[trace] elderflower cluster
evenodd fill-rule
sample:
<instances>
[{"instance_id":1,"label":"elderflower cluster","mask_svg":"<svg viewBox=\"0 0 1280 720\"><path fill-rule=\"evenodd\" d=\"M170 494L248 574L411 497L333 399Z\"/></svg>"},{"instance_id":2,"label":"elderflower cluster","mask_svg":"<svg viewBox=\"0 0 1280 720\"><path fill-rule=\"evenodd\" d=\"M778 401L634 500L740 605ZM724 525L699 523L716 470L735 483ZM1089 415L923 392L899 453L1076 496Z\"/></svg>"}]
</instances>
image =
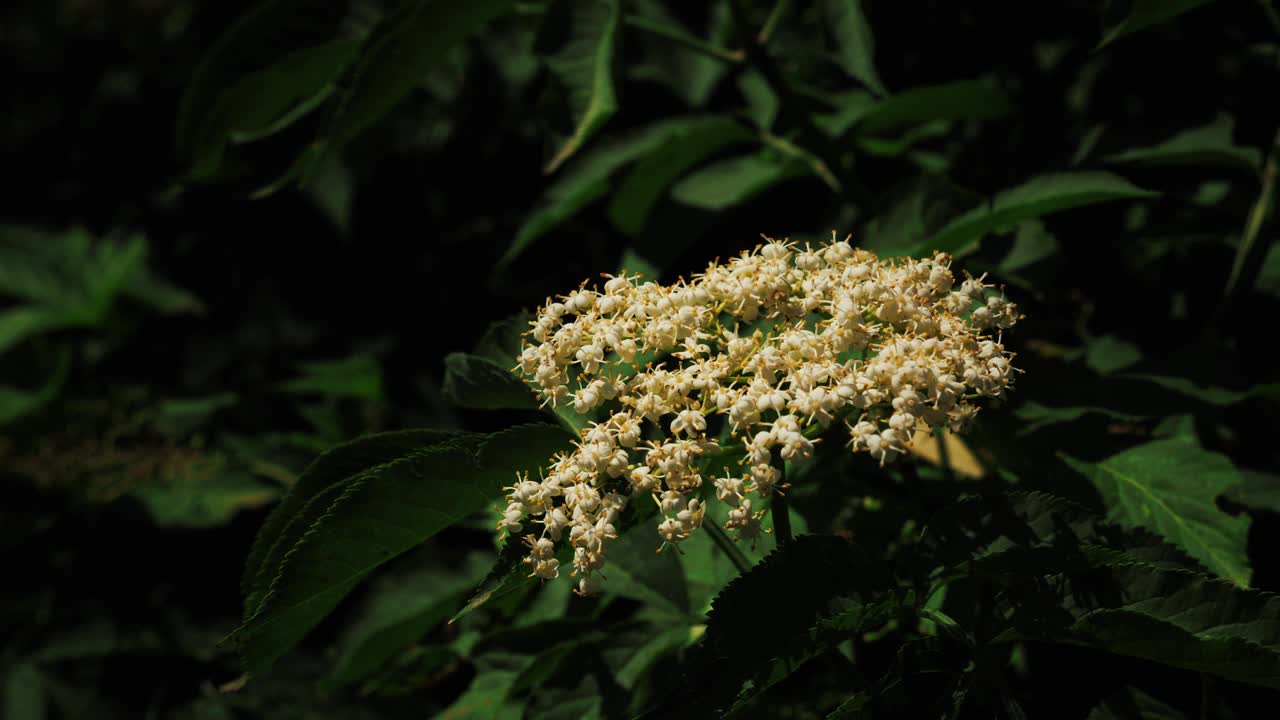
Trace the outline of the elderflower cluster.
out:
<instances>
[{"instance_id":1,"label":"elderflower cluster","mask_svg":"<svg viewBox=\"0 0 1280 720\"><path fill-rule=\"evenodd\" d=\"M888 260L834 239L819 248L773 240L724 264L714 263L694 279L665 286L623 274L548 302L532 323L516 368L550 405L570 404L576 412L601 419L587 425L573 451L558 454L537 480L524 476L509 488L500 530L518 533L534 522L542 532L525 536L533 575L549 580L560 573L556 549L566 539L573 550L572 568L582 594L597 590L607 547L617 536L618 517L630 499L650 495L660 508L659 534L665 543L680 543L701 527L707 515L702 469L712 458L736 459L739 469L711 479L706 488L730 508L725 526L741 541L761 534L761 500L784 488L783 463L809 460L824 430L843 419L852 450L866 452L882 465L905 455L916 429L946 427L962 433L974 419L980 398L1002 396L1016 372L998 334L1016 323L1017 309L978 278L967 277L957 287L944 252L922 260Z\"/></svg>"}]
</instances>

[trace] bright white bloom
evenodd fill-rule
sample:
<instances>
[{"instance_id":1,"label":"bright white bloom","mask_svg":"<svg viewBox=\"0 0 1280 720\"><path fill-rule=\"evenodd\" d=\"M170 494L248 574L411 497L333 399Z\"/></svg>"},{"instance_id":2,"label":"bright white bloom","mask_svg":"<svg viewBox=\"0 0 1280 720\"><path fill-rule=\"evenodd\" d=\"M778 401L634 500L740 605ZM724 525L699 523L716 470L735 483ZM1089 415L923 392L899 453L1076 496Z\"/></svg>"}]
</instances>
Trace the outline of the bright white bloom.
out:
<instances>
[{"instance_id":1,"label":"bright white bloom","mask_svg":"<svg viewBox=\"0 0 1280 720\"><path fill-rule=\"evenodd\" d=\"M520 533L531 519L543 532L525 536L532 575L547 579L559 575L558 544L568 541L580 594L598 590L607 547L617 536L618 517L630 498L650 494L659 508L658 532L666 543L680 543L701 527L710 495L729 507L726 528L743 541L759 537L762 511L752 505L786 488L781 466L811 460L821 433L843 419L850 446L883 465L905 455L916 429L946 427L963 432L978 413L977 399L1004 395L1018 373L998 334L1018 321L1018 309L977 277L954 278L948 254L938 253L927 259L885 260L834 238L818 248L773 240L724 264L714 263L691 280L664 286L629 275L608 276L602 288L585 286L546 303L533 321L515 368L550 405L570 404L579 414L606 419L588 424L573 452L555 455L541 480L522 476L509 488L499 530ZM715 456L740 463L740 469L704 483L703 464Z\"/></svg>"}]
</instances>

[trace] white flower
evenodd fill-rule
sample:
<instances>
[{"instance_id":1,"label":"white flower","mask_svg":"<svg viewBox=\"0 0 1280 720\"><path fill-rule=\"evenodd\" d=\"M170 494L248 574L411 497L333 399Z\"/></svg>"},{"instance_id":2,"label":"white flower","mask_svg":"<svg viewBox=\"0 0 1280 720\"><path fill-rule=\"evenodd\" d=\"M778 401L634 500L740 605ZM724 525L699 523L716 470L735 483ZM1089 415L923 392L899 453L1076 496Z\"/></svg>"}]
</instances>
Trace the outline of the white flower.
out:
<instances>
[{"instance_id":1,"label":"white flower","mask_svg":"<svg viewBox=\"0 0 1280 720\"><path fill-rule=\"evenodd\" d=\"M671 286L663 286L628 275L607 276L602 289L584 286L545 305L536 316L514 367L551 407L567 401L582 415L602 409L608 421L589 424L572 452L555 456L544 480L521 477L507 489L507 505L497 526L503 532L521 532L528 518L542 526L542 536L531 541L528 562L538 578L558 575L554 546L566 540L573 546L573 570L580 593L594 593L627 496L651 495L662 513L657 529L665 543L681 543L701 527L707 509L698 496L703 486L701 458L743 446L742 469L713 479L715 497L730 507L726 528L747 541L759 536L761 511L751 504L786 486L777 459L798 463L813 457L819 437L829 425L850 416L848 446L883 465L903 457L917 428L966 430L979 410L974 398L1003 396L1019 372L998 336L1020 318L1016 306L990 288L984 277L956 279L946 253L923 259L884 260L834 238L818 248L775 240ZM650 366L635 367L639 357L655 358Z\"/></svg>"}]
</instances>

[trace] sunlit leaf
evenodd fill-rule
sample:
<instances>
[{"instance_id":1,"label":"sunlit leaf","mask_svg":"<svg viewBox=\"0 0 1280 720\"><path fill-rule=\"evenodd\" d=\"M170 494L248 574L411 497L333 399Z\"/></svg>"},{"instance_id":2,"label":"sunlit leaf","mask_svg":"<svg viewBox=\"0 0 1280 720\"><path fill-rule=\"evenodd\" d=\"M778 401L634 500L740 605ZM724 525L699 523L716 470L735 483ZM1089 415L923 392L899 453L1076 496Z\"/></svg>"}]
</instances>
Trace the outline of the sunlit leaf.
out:
<instances>
[{"instance_id":1,"label":"sunlit leaf","mask_svg":"<svg viewBox=\"0 0 1280 720\"><path fill-rule=\"evenodd\" d=\"M1201 449L1192 438L1176 437L1137 446L1094 465L1060 455L1070 466L1090 479L1104 499L1108 518L1125 526L1147 528L1184 549L1211 570L1239 585L1248 585L1250 572L1246 549L1247 519L1230 517L1215 506L1216 497L1240 482L1240 476L1228 459L1221 455Z\"/></svg>"}]
</instances>

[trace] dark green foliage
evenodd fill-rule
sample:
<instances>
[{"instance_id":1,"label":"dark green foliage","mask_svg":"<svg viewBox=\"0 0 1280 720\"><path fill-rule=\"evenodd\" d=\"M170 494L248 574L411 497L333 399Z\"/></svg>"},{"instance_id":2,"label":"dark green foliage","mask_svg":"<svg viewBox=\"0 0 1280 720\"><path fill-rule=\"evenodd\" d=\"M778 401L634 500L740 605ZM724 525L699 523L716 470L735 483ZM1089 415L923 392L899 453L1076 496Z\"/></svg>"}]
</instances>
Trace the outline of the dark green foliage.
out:
<instances>
[{"instance_id":1,"label":"dark green foliage","mask_svg":"<svg viewBox=\"0 0 1280 720\"><path fill-rule=\"evenodd\" d=\"M1280 446L1273 440L1280 386L1272 340L1280 306L1280 136L1272 101L1280 67L1280 10L1273 1L1125 0L1093 3L675 0L186 0L114 3L55 0L0 9L0 56L18 73L4 88L6 178L0 233L0 556L7 570L0 616L0 718L238 718L907 718L1075 720L1266 717L1280 697ZM536 306L620 270L669 284L774 236L821 243L834 232L884 256L953 254L956 274L987 275L1026 315L1003 339L1022 373L1004 404L987 406L963 441L921 438L910 461L884 466L847 452L839 426L822 437L814 463L789 467L785 524L768 515L755 545L711 537L728 516L707 482L705 527L677 548L662 545L654 503L639 495L619 518L600 597L578 597L567 545L556 581L531 577L524 530L498 540L495 511L519 473L537 474L609 408L586 415L544 403L514 371ZM736 446L698 468L709 479L740 459Z\"/></svg>"}]
</instances>

